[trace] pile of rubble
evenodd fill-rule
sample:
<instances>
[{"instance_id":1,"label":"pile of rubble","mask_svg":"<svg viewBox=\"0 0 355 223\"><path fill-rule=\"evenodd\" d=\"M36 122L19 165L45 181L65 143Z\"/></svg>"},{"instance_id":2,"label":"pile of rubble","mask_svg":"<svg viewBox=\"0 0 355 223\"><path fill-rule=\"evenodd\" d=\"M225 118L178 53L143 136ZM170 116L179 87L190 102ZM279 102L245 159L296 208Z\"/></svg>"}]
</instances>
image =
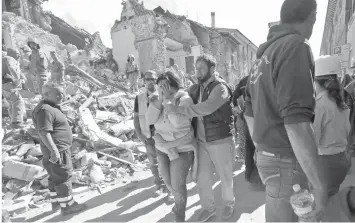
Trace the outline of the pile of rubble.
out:
<instances>
[{"instance_id":1,"label":"pile of rubble","mask_svg":"<svg viewBox=\"0 0 355 223\"><path fill-rule=\"evenodd\" d=\"M72 179L73 187L85 187L95 190L99 190L104 187L119 182L127 182L126 176L132 176L136 170L146 170L148 162L144 146L135 136L132 116L135 94L128 93L126 80L119 76L117 71L113 70L107 63L102 66L99 61L106 56L110 59L110 55L102 55L94 52L95 47L79 50L71 44L63 45L58 37L42 29L11 13L3 13L3 26L7 26L12 31L8 34L14 36L16 49L26 44L26 40L30 36L37 37L44 51L48 56L50 51L56 51L60 58L66 65L66 75L68 75L66 91L68 96L61 106L73 131L72 159L74 171ZM3 112L1 133L2 147L2 198L3 209L11 215L20 214L31 208L41 207L49 202L48 174L42 165L42 153L40 149L40 139L32 123L31 114L34 108L40 101L41 97L25 90L20 91L26 106L27 120L23 129L12 129L8 115L4 99L2 107Z\"/></svg>"},{"instance_id":2,"label":"pile of rubble","mask_svg":"<svg viewBox=\"0 0 355 223\"><path fill-rule=\"evenodd\" d=\"M88 97L80 94L69 100L62 106L73 132L72 158L74 170L72 180L74 188L85 186L97 190L110 184L115 184L119 181L127 181L125 176L132 176L137 169L142 170L147 169L147 158L144 147L135 136L132 115L134 95L119 92L112 95ZM26 121L24 129L11 129L8 117L3 117L2 140L2 190L3 206L11 215L22 213L30 208L37 208L49 202L48 175L42 164L42 155L39 144L40 140L30 118ZM26 104L33 106L39 101L39 97L34 98L25 98Z\"/></svg>"}]
</instances>

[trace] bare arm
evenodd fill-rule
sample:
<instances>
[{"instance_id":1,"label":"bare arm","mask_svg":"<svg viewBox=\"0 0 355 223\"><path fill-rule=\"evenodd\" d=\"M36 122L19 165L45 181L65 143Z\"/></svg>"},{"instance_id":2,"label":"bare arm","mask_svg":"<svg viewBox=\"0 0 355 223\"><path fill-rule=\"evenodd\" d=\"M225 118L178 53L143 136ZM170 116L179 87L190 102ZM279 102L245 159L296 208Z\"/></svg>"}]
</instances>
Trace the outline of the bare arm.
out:
<instances>
[{"instance_id":1,"label":"bare arm","mask_svg":"<svg viewBox=\"0 0 355 223\"><path fill-rule=\"evenodd\" d=\"M212 114L214 112L230 99L230 95L228 90L226 86L222 84L220 84L215 87L211 92L209 96L206 101L197 104L193 104L188 106L180 106L176 107L176 109L175 113L177 113L186 115L191 118L196 117L201 117Z\"/></svg>"},{"instance_id":2,"label":"bare arm","mask_svg":"<svg viewBox=\"0 0 355 223\"><path fill-rule=\"evenodd\" d=\"M39 135L41 139L41 140L50 151L52 153L57 153L59 152L58 149L55 144L53 140L50 132L44 131L39 131Z\"/></svg>"},{"instance_id":3,"label":"bare arm","mask_svg":"<svg viewBox=\"0 0 355 223\"><path fill-rule=\"evenodd\" d=\"M317 145L315 139L314 133L310 122L301 122L303 123L291 124L284 124L293 150L295 154L297 159L306 175L308 179L311 183L314 189L317 207L318 208L322 208L325 206L327 198L327 190L326 192L327 185L325 185L326 180L325 179L323 170L320 165L318 161Z\"/></svg>"}]
</instances>

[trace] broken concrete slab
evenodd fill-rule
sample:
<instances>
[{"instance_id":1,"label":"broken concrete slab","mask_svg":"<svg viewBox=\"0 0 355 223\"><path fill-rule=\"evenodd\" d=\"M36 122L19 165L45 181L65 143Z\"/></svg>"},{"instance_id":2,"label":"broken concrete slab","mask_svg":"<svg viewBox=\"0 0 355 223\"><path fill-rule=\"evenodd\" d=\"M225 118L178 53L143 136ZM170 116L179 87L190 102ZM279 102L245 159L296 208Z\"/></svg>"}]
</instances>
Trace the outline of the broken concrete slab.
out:
<instances>
[{"instance_id":1,"label":"broken concrete slab","mask_svg":"<svg viewBox=\"0 0 355 223\"><path fill-rule=\"evenodd\" d=\"M13 178L22 180L27 181L29 182L47 172L41 167L36 165L28 164L16 161L11 160L3 164L4 165L2 171L3 176L10 177L8 178Z\"/></svg>"}]
</instances>

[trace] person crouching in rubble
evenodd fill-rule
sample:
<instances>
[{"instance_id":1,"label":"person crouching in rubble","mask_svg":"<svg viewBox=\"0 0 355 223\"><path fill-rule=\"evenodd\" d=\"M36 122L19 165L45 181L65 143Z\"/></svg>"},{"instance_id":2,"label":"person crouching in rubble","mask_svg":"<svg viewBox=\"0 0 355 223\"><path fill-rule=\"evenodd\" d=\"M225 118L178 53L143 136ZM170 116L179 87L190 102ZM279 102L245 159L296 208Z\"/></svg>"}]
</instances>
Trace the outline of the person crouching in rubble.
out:
<instances>
[{"instance_id":1,"label":"person crouching in rubble","mask_svg":"<svg viewBox=\"0 0 355 223\"><path fill-rule=\"evenodd\" d=\"M341 95L341 87L337 77L341 75L341 63L337 56L323 56L315 61L315 83L317 95L316 98L315 119L313 124L318 148L319 161L325 170L328 189L328 196L330 197L337 193L347 174L349 167L349 161L347 158L346 152L348 145L348 139L351 137L350 132L351 128L349 119L350 115L350 110L344 101Z\"/></svg>"},{"instance_id":2,"label":"person crouching in rubble","mask_svg":"<svg viewBox=\"0 0 355 223\"><path fill-rule=\"evenodd\" d=\"M155 132L154 139L156 140L157 156L160 173L162 174L165 183L174 196L175 204L172 212L175 216L175 222L184 222L187 200L187 194L186 179L190 169L193 165L192 172L192 179L196 178L197 163L193 159L198 157L193 154L197 152L197 143L194 136L194 130L191 124L191 120L188 116L178 114L164 115L164 107L168 104L172 104L182 106L194 104L187 92L181 90L181 81L176 74L171 71L167 71L159 76L157 80L158 88L158 95L152 95L150 98L150 104L147 111L146 116L148 124L154 124L155 128Z\"/></svg>"},{"instance_id":3,"label":"person crouching in rubble","mask_svg":"<svg viewBox=\"0 0 355 223\"><path fill-rule=\"evenodd\" d=\"M140 72L138 65L136 64L134 55L129 55L127 59L126 67L125 71L126 75L129 80L130 84L130 89L132 93L138 91L138 79Z\"/></svg>"},{"instance_id":4,"label":"person crouching in rubble","mask_svg":"<svg viewBox=\"0 0 355 223\"><path fill-rule=\"evenodd\" d=\"M84 210L88 207L84 204L79 204L73 199L71 178L73 169L70 150L73 139L71 129L68 122L59 105L65 97L63 87L53 83L49 83L43 86L42 94L44 98L36 107L33 111L32 117L34 125L40 137L41 150L43 154L43 166L49 174L48 185L51 197L52 211L56 211L61 209L61 215L66 215L76 213Z\"/></svg>"},{"instance_id":5,"label":"person crouching in rubble","mask_svg":"<svg viewBox=\"0 0 355 223\"><path fill-rule=\"evenodd\" d=\"M63 62L59 60L58 55L55 51L51 51L50 54L53 60L52 65L52 72L51 74L52 82L54 82L58 84L63 84L63 83L65 80L64 75L65 77L65 67Z\"/></svg>"},{"instance_id":6,"label":"person crouching in rubble","mask_svg":"<svg viewBox=\"0 0 355 223\"><path fill-rule=\"evenodd\" d=\"M36 38L32 38L30 37L27 42L28 46L32 49L32 53L30 57L30 71L36 78L36 91L42 95L42 87L47 83L50 78L50 75L47 70L48 68L48 60L45 54L40 50L40 46L38 41Z\"/></svg>"},{"instance_id":7,"label":"person crouching in rubble","mask_svg":"<svg viewBox=\"0 0 355 223\"><path fill-rule=\"evenodd\" d=\"M12 128L20 128L23 122L27 118L26 113L25 104L23 99L20 93L21 88L22 90L22 85L25 81L21 72L18 62L13 57L7 56L3 53L2 60L2 94L3 98L9 102L9 106L8 110L11 121Z\"/></svg>"},{"instance_id":8,"label":"person crouching in rubble","mask_svg":"<svg viewBox=\"0 0 355 223\"><path fill-rule=\"evenodd\" d=\"M137 96L134 103L134 122L135 132L137 136L141 141L145 143L148 158L151 171L154 177L154 181L157 187L157 193L163 192L166 188L162 179L159 173L157 159L156 151L154 139L152 137L154 134L154 125L148 125L145 117L149 104L148 98L156 92L156 86L155 81L156 83L157 77L155 71L150 70L145 73L144 78L145 87L146 87L145 91Z\"/></svg>"}]
</instances>

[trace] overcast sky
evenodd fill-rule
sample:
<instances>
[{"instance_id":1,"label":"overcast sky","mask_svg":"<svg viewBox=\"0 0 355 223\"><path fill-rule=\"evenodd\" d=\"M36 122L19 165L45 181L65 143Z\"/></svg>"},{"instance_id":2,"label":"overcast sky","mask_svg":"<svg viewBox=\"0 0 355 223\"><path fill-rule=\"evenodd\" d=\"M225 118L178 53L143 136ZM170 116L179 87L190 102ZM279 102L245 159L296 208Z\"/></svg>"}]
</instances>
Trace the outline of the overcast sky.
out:
<instances>
[{"instance_id":1,"label":"overcast sky","mask_svg":"<svg viewBox=\"0 0 355 223\"><path fill-rule=\"evenodd\" d=\"M211 26L211 19L210 15L213 10L216 14L216 26L226 28L237 28L254 43L258 46L265 41L268 31L268 22L279 20L279 13L283 0L144 0L145 7L149 9L153 9L159 5L168 10L176 14L188 16L189 19L197 21L207 26ZM44 3L44 9L52 11L57 16L61 18L70 24L85 29L91 33L99 31L103 41L106 46L111 47L110 29L114 23L115 20L120 18L122 7L120 0L51 0ZM319 55L323 32L327 5L328 0L318 0L318 8L317 21L310 42L315 55Z\"/></svg>"}]
</instances>

